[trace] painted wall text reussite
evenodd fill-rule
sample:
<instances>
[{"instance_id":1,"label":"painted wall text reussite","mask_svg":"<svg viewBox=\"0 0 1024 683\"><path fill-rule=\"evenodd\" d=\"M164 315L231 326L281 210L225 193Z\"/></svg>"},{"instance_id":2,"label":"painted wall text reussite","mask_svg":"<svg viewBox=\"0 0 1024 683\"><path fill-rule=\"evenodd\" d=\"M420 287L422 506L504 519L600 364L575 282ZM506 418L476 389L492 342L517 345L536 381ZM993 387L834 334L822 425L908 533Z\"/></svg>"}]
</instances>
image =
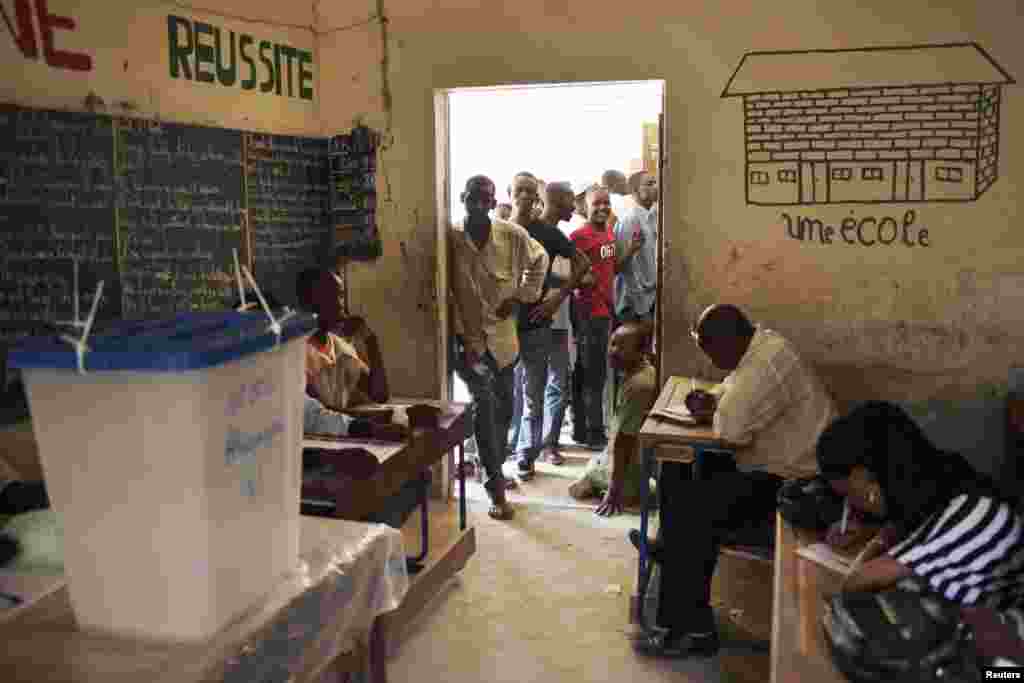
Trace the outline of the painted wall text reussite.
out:
<instances>
[{"instance_id":1,"label":"painted wall text reussite","mask_svg":"<svg viewBox=\"0 0 1024 683\"><path fill-rule=\"evenodd\" d=\"M312 101L314 97L313 52L256 38L248 34L225 30L211 24L168 14L168 50L170 74L172 78L250 90Z\"/></svg>"}]
</instances>

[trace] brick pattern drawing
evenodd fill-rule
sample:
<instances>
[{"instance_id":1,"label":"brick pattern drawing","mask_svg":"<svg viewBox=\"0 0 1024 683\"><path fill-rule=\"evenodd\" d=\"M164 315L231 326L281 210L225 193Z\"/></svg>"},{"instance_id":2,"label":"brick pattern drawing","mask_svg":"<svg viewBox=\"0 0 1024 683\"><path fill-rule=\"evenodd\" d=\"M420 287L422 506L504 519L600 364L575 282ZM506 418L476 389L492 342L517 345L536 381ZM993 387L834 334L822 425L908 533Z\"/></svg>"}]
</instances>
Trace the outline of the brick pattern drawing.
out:
<instances>
[{"instance_id":1,"label":"brick pattern drawing","mask_svg":"<svg viewBox=\"0 0 1024 683\"><path fill-rule=\"evenodd\" d=\"M998 179L999 132L1003 85L1015 82L977 43L820 51L747 53L737 68L721 96L743 98L747 203L758 205L802 205L836 203L975 201Z\"/></svg>"}]
</instances>

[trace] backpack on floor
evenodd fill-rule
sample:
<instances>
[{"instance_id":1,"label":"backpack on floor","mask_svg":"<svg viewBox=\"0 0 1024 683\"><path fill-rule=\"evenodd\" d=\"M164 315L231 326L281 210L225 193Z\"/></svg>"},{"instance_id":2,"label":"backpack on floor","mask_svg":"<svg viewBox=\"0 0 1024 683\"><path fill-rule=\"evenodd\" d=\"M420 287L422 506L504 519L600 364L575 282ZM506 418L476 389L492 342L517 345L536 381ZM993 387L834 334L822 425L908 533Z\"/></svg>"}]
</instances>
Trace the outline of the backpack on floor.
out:
<instances>
[{"instance_id":1,"label":"backpack on floor","mask_svg":"<svg viewBox=\"0 0 1024 683\"><path fill-rule=\"evenodd\" d=\"M781 486L777 498L777 508L782 517L790 524L797 528L822 531L842 518L844 499L834 492L827 480L819 476L814 476L788 481Z\"/></svg>"},{"instance_id":2,"label":"backpack on floor","mask_svg":"<svg viewBox=\"0 0 1024 683\"><path fill-rule=\"evenodd\" d=\"M836 667L853 683L896 681L908 683L966 683L980 680L980 663L975 649L973 631L961 621L959 606L931 593L898 588L876 593L842 593L826 600L823 621L825 639Z\"/></svg>"}]
</instances>

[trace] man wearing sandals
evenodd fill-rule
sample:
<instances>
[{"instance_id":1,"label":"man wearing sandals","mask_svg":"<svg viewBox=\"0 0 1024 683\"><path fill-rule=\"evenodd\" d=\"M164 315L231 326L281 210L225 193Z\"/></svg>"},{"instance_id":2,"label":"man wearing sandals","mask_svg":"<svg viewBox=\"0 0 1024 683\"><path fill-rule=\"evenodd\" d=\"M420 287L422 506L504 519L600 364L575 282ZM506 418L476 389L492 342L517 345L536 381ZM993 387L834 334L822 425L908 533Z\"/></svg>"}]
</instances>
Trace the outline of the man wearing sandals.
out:
<instances>
[{"instance_id":1,"label":"man wearing sandals","mask_svg":"<svg viewBox=\"0 0 1024 683\"><path fill-rule=\"evenodd\" d=\"M545 209L540 219L518 223L526 228L531 237L540 243L551 261L560 256L572 263L569 281L560 287L551 286L551 279L545 282L541 299L537 304L528 304L521 307L518 319L522 404L520 437L516 446L518 475L526 481L534 476L534 464L541 451L545 416L545 392L550 369L555 370L551 362L554 351L553 317L589 269L590 262L557 227L559 221L568 219L572 213L572 191L567 183L553 182L546 186ZM528 212L530 199L536 196L537 180L525 174L515 176L513 199L521 216Z\"/></svg>"},{"instance_id":2,"label":"man wearing sandals","mask_svg":"<svg viewBox=\"0 0 1024 683\"><path fill-rule=\"evenodd\" d=\"M491 220L489 212L496 207L495 185L489 178L479 175L468 179L462 198L467 214L464 224L450 228L449 239L453 314L456 336L455 370L468 388L473 398L475 433L480 460L486 474L485 486L492 501L489 513L493 518L507 520L514 514L505 496L506 483L502 471L507 436L513 410L513 388L514 368L519 352L515 315L521 303L535 303L541 295L549 263L547 252L523 227L500 219Z\"/></svg>"}]
</instances>

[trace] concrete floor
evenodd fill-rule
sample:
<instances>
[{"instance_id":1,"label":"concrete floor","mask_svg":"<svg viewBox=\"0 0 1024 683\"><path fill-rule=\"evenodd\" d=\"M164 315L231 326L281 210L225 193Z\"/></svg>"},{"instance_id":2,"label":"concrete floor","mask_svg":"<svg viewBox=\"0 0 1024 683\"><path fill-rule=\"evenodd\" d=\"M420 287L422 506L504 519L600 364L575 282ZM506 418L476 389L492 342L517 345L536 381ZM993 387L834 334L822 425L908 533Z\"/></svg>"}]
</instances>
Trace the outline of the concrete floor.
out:
<instances>
[{"instance_id":1,"label":"concrete floor","mask_svg":"<svg viewBox=\"0 0 1024 683\"><path fill-rule=\"evenodd\" d=\"M590 509L569 508L543 491L553 491L551 478L569 474L544 465L536 481L527 483L511 497L518 511L511 523L490 520L482 490L473 481L468 494L471 523L477 526L478 552L463 572L443 589L409 631L389 664L389 680L399 683L416 681L493 682L617 681L639 683L658 681L767 681L767 652L757 652L740 642L732 642L717 658L691 661L663 661L640 658L632 652L629 636L634 632L627 619L629 596L635 582L636 554L626 540L626 531L638 525L637 515L628 514L609 519L598 518ZM583 454L578 452L575 464L579 468Z\"/></svg>"}]
</instances>

